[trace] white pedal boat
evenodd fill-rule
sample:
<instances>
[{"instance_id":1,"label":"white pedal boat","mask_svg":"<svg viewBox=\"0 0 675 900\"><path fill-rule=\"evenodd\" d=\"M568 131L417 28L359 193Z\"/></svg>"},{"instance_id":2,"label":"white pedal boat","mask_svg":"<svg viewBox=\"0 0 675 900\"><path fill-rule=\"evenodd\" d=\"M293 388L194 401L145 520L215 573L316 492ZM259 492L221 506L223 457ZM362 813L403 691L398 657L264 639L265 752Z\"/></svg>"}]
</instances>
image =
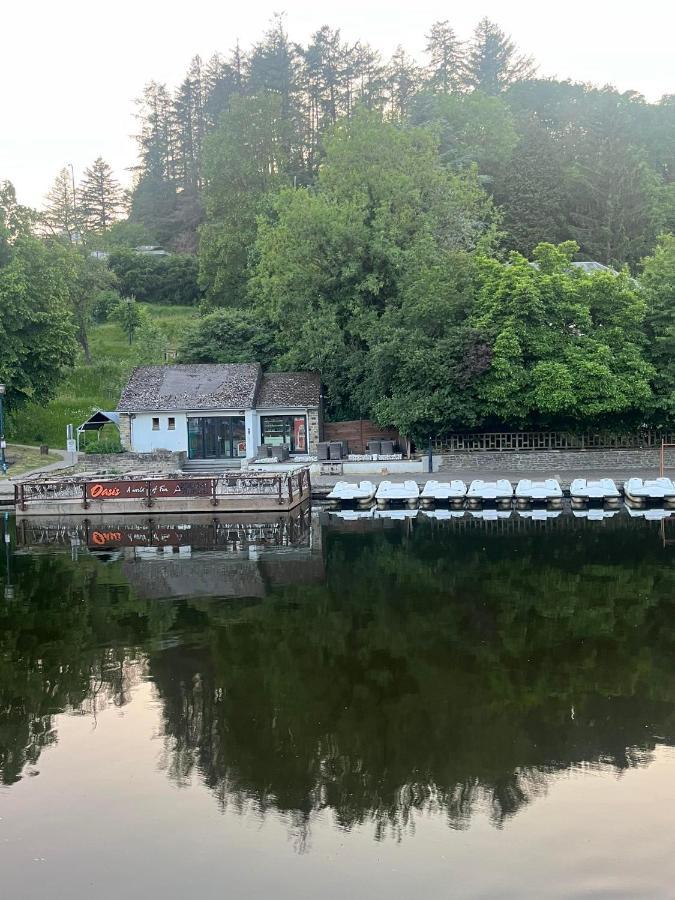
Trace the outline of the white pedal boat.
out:
<instances>
[{"instance_id":1,"label":"white pedal boat","mask_svg":"<svg viewBox=\"0 0 675 900\"><path fill-rule=\"evenodd\" d=\"M541 521L549 519L554 519L562 515L562 509L550 509L539 507L517 510L518 516L525 518L529 518L536 521Z\"/></svg>"},{"instance_id":2,"label":"white pedal boat","mask_svg":"<svg viewBox=\"0 0 675 900\"><path fill-rule=\"evenodd\" d=\"M571 481L570 494L573 505L581 505L594 502L605 503L609 505L617 505L620 500L620 493L614 481L609 478L595 479L578 478Z\"/></svg>"},{"instance_id":3,"label":"white pedal boat","mask_svg":"<svg viewBox=\"0 0 675 900\"><path fill-rule=\"evenodd\" d=\"M503 506L510 505L513 497L513 487L509 481L505 479L500 479L496 481L486 481L478 479L472 481L467 492L467 500L470 507L476 507L486 502Z\"/></svg>"},{"instance_id":4,"label":"white pedal boat","mask_svg":"<svg viewBox=\"0 0 675 900\"><path fill-rule=\"evenodd\" d=\"M458 506L463 504L467 491L467 487L464 481L460 480L453 480L449 482L442 482L435 480L428 480L420 493L420 502L423 508L429 507L435 503L447 503Z\"/></svg>"},{"instance_id":5,"label":"white pedal boat","mask_svg":"<svg viewBox=\"0 0 675 900\"><path fill-rule=\"evenodd\" d=\"M419 495L419 488L416 482L412 480L407 480L402 483L385 480L380 483L375 494L378 507L381 509L392 503L397 503L401 502L411 508L416 508L418 503Z\"/></svg>"},{"instance_id":6,"label":"white pedal boat","mask_svg":"<svg viewBox=\"0 0 675 900\"><path fill-rule=\"evenodd\" d=\"M666 477L660 477L652 480L633 477L624 482L624 492L627 503L634 506L644 506L650 501L657 501L663 504L666 508L675 507L675 485L671 479Z\"/></svg>"},{"instance_id":7,"label":"white pedal boat","mask_svg":"<svg viewBox=\"0 0 675 900\"><path fill-rule=\"evenodd\" d=\"M329 515L333 517L341 519L344 521L354 521L373 518L374 510L373 508L369 509L352 509L330 510Z\"/></svg>"},{"instance_id":8,"label":"white pedal boat","mask_svg":"<svg viewBox=\"0 0 675 900\"><path fill-rule=\"evenodd\" d=\"M672 509L668 509L661 507L651 507L635 508L626 503L626 509L631 517L639 517L649 521L659 521L667 519L674 515L675 513Z\"/></svg>"},{"instance_id":9,"label":"white pedal boat","mask_svg":"<svg viewBox=\"0 0 675 900\"><path fill-rule=\"evenodd\" d=\"M328 501L335 507L343 503L354 503L359 506L369 506L372 502L376 493L376 487L371 481L362 481L357 484L344 481L338 481L327 497Z\"/></svg>"},{"instance_id":10,"label":"white pedal boat","mask_svg":"<svg viewBox=\"0 0 675 900\"><path fill-rule=\"evenodd\" d=\"M419 512L418 508L391 508L381 509L379 508L374 511L374 518L394 520L404 520L413 519L418 516Z\"/></svg>"},{"instance_id":11,"label":"white pedal boat","mask_svg":"<svg viewBox=\"0 0 675 900\"><path fill-rule=\"evenodd\" d=\"M585 518L591 521L597 521L611 518L619 513L619 509L613 509L609 510L598 506L592 507L591 507L576 509L578 508L572 508L572 515L576 518Z\"/></svg>"},{"instance_id":12,"label":"white pedal boat","mask_svg":"<svg viewBox=\"0 0 675 900\"><path fill-rule=\"evenodd\" d=\"M555 479L550 478L543 480L520 479L516 487L515 495L518 505L522 505L536 503L550 504L554 506L558 506L562 504L562 490L559 482Z\"/></svg>"},{"instance_id":13,"label":"white pedal boat","mask_svg":"<svg viewBox=\"0 0 675 900\"><path fill-rule=\"evenodd\" d=\"M488 508L469 510L469 515L476 519L481 519L485 521L493 521L510 518L512 514L512 510L510 508L506 509Z\"/></svg>"},{"instance_id":14,"label":"white pedal boat","mask_svg":"<svg viewBox=\"0 0 675 900\"><path fill-rule=\"evenodd\" d=\"M447 520L457 518L462 518L466 515L464 509L448 509L440 508L438 509L424 509L424 516L431 519L442 520Z\"/></svg>"}]
</instances>

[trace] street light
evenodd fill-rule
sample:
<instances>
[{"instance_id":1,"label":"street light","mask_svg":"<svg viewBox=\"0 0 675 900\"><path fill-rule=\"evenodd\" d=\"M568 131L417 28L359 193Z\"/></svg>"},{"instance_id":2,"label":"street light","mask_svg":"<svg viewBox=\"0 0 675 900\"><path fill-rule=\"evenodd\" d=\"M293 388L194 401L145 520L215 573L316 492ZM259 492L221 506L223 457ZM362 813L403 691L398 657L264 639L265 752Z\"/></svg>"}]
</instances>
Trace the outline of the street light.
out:
<instances>
[{"instance_id":1,"label":"street light","mask_svg":"<svg viewBox=\"0 0 675 900\"><path fill-rule=\"evenodd\" d=\"M5 453L6 445L4 430L4 399L6 392L6 387L4 384L0 384L0 469L4 475L7 473L7 466Z\"/></svg>"}]
</instances>

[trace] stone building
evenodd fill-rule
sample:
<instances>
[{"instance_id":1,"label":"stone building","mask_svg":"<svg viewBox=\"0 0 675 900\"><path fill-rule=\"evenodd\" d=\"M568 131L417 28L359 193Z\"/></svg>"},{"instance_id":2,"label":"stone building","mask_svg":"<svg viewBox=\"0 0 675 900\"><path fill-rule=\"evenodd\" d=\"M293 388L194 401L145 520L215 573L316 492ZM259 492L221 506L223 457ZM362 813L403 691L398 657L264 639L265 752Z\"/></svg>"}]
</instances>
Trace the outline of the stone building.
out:
<instances>
[{"instance_id":1,"label":"stone building","mask_svg":"<svg viewBox=\"0 0 675 900\"><path fill-rule=\"evenodd\" d=\"M122 443L125 449L138 453L150 453L162 450L186 453L189 460L220 460L234 462L257 457L260 447L285 445L291 455L316 454L322 430L322 398L320 375L315 372L264 373L258 363L150 366L136 367L123 391L117 408Z\"/></svg>"}]
</instances>

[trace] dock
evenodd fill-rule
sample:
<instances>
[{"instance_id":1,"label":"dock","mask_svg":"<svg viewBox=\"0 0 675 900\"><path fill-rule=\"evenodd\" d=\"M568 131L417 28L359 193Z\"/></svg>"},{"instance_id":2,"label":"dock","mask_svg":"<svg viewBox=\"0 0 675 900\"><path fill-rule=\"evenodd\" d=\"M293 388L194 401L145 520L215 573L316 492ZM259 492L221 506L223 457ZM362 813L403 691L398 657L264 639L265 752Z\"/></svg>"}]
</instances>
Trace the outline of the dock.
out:
<instances>
[{"instance_id":1,"label":"dock","mask_svg":"<svg viewBox=\"0 0 675 900\"><path fill-rule=\"evenodd\" d=\"M308 467L301 467L283 472L235 472L209 477L190 476L183 473L166 477L144 477L136 475L95 477L86 475L56 479L34 478L15 484L14 495L15 510L23 516L58 515L143 514L153 508L164 513L202 513L216 510L237 512L258 511L276 512L293 509L300 504L311 499L311 481Z\"/></svg>"}]
</instances>

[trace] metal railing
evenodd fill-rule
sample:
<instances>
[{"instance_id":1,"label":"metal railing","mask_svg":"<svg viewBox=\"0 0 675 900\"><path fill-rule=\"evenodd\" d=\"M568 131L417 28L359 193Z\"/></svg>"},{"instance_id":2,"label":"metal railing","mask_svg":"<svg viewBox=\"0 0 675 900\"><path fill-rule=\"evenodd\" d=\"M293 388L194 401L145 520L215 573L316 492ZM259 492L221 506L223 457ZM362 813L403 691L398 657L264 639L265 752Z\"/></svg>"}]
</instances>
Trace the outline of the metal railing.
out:
<instances>
[{"instance_id":1,"label":"metal railing","mask_svg":"<svg viewBox=\"0 0 675 900\"><path fill-rule=\"evenodd\" d=\"M675 442L675 432L664 432L653 430L645 430L634 433L626 434L617 434L606 432L570 433L553 431L456 433L434 439L432 443L436 452L475 452L486 451L491 452L559 450L648 449L658 449L663 441L667 443Z\"/></svg>"},{"instance_id":2,"label":"metal railing","mask_svg":"<svg viewBox=\"0 0 675 900\"><path fill-rule=\"evenodd\" d=\"M34 503L79 502L86 510L92 502L104 502L114 508L115 502L134 500L149 508L161 504L164 500L191 499L210 499L212 505L217 506L219 501L236 497L275 497L280 506L311 496L311 484L309 468L303 467L285 472L266 472L226 474L211 477L183 476L140 478L136 475L95 478L87 477L81 478L73 477L51 480L38 478L15 484L15 506L21 510Z\"/></svg>"}]
</instances>

